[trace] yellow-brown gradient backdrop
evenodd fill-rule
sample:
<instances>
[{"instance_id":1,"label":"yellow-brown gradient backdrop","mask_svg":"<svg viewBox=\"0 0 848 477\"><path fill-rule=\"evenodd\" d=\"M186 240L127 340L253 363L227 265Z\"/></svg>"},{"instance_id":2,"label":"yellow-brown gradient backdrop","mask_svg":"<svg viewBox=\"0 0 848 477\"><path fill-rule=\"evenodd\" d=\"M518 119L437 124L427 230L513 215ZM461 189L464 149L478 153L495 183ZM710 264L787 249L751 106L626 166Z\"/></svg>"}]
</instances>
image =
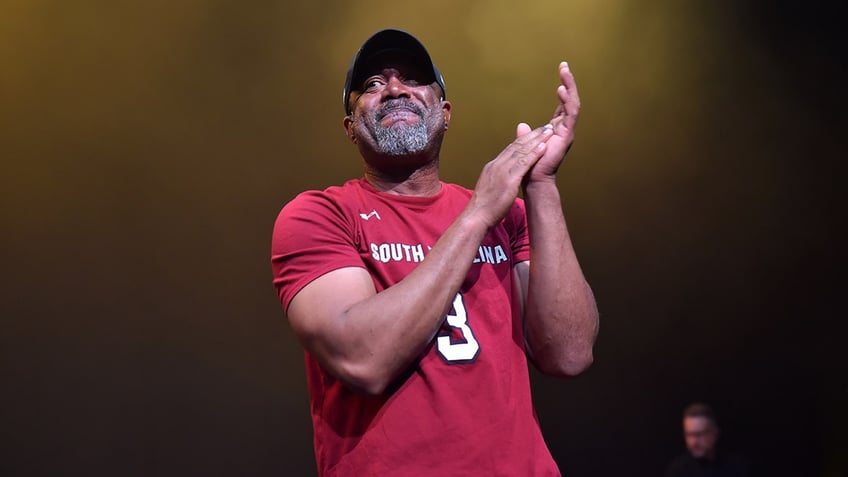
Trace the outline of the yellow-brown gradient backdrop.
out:
<instances>
[{"instance_id":1,"label":"yellow-brown gradient backdrop","mask_svg":"<svg viewBox=\"0 0 848 477\"><path fill-rule=\"evenodd\" d=\"M833 475L845 469L846 363L837 354L844 216L837 185L845 176L844 7L814 2L625 0L364 2L8 0L0 3L0 257L2 261L0 357L2 380L0 475L314 475L302 352L286 324L269 279L270 228L281 206L303 189L328 187L360 174L359 158L342 133L341 87L349 59L364 39L381 27L404 27L424 41L445 77L454 117L442 153L443 178L472 187L480 168L511 140L517 121L542 124L555 108L556 64L566 58L576 75L584 104L576 143L559 177L573 239L602 311L602 329L593 369L579 380L557 381L534 375L534 392L549 447L567 475L657 475L682 446L677 415L691 399L709 399L724 418L726 443L749 454L771 475Z\"/></svg>"}]
</instances>

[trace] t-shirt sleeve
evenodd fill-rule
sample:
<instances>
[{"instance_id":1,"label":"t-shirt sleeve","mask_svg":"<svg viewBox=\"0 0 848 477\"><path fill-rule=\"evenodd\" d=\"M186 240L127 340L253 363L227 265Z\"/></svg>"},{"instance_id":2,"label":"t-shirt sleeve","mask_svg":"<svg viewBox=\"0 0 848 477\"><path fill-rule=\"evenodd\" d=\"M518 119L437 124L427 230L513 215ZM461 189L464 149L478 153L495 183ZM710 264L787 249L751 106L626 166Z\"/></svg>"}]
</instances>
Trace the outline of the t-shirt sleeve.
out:
<instances>
[{"instance_id":1,"label":"t-shirt sleeve","mask_svg":"<svg viewBox=\"0 0 848 477\"><path fill-rule=\"evenodd\" d=\"M514 259L514 263L518 263L530 260L530 241L527 224L525 204L523 200L519 198L514 202L506 218L506 224L509 230L512 251Z\"/></svg>"},{"instance_id":2,"label":"t-shirt sleeve","mask_svg":"<svg viewBox=\"0 0 848 477\"><path fill-rule=\"evenodd\" d=\"M346 267L365 267L357 249L354 227L342 208L323 192L310 191L299 195L282 209L275 223L272 236L271 262L273 275L273 282L284 310L287 310L292 299L302 288L315 279L331 271Z\"/></svg>"}]
</instances>

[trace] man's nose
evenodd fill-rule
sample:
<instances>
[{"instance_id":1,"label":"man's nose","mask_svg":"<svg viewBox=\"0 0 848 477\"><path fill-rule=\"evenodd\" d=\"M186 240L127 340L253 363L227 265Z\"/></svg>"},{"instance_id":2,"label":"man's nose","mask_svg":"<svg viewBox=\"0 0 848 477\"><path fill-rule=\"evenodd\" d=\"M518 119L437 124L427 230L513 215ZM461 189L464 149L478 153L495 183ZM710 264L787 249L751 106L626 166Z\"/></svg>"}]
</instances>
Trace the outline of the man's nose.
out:
<instances>
[{"instance_id":1,"label":"man's nose","mask_svg":"<svg viewBox=\"0 0 848 477\"><path fill-rule=\"evenodd\" d=\"M409 97L410 95L409 87L395 75L389 78L385 88L384 89L388 97L394 98L405 97Z\"/></svg>"}]
</instances>

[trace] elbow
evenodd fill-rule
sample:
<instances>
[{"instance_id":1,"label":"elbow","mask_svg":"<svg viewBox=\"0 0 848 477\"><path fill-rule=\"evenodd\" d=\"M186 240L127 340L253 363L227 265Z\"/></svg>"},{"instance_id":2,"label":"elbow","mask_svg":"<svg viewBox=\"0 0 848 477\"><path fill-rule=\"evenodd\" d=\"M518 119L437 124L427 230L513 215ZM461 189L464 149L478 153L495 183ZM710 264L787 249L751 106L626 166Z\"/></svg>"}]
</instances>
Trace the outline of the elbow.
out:
<instances>
[{"instance_id":1,"label":"elbow","mask_svg":"<svg viewBox=\"0 0 848 477\"><path fill-rule=\"evenodd\" d=\"M376 381L357 380L355 381L343 381L344 385L350 390L355 393L367 397L374 397L383 395L387 387L387 383Z\"/></svg>"},{"instance_id":2,"label":"elbow","mask_svg":"<svg viewBox=\"0 0 848 477\"><path fill-rule=\"evenodd\" d=\"M382 395L385 391L391 382L390 377L384 372L372 366L361 364L349 364L341 366L336 375L343 385L351 391L357 394L370 397Z\"/></svg>"},{"instance_id":3,"label":"elbow","mask_svg":"<svg viewBox=\"0 0 848 477\"><path fill-rule=\"evenodd\" d=\"M572 358L562 365L561 368L562 376L567 377L573 377L581 374L590 368L594 361L593 353L590 349L588 352L584 353L580 356Z\"/></svg>"},{"instance_id":4,"label":"elbow","mask_svg":"<svg viewBox=\"0 0 848 477\"><path fill-rule=\"evenodd\" d=\"M537 366L542 373L549 376L558 377L574 377L579 375L586 371L594 362L593 354L590 347L587 351L566 353L562 356L547 360L543 362L538 362Z\"/></svg>"}]
</instances>

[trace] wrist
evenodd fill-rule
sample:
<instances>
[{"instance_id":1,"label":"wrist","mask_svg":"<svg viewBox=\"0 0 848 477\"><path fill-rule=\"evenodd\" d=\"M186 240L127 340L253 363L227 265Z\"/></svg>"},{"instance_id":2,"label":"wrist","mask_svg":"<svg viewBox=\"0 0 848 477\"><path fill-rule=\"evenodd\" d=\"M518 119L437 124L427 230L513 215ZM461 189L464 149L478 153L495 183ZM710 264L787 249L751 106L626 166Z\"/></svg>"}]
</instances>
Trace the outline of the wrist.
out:
<instances>
[{"instance_id":1,"label":"wrist","mask_svg":"<svg viewBox=\"0 0 848 477\"><path fill-rule=\"evenodd\" d=\"M492 211L490 206L487 207L484 201L480 199L475 192L465 208L458 217L457 221L464 229L472 231L482 232L481 238L489 229L500 221L501 216L496 216L496 212Z\"/></svg>"},{"instance_id":2,"label":"wrist","mask_svg":"<svg viewBox=\"0 0 848 477\"><path fill-rule=\"evenodd\" d=\"M554 192L558 194L559 192L555 175L546 175L541 177L528 178L522 185L523 192L525 195L530 194L542 194Z\"/></svg>"}]
</instances>

